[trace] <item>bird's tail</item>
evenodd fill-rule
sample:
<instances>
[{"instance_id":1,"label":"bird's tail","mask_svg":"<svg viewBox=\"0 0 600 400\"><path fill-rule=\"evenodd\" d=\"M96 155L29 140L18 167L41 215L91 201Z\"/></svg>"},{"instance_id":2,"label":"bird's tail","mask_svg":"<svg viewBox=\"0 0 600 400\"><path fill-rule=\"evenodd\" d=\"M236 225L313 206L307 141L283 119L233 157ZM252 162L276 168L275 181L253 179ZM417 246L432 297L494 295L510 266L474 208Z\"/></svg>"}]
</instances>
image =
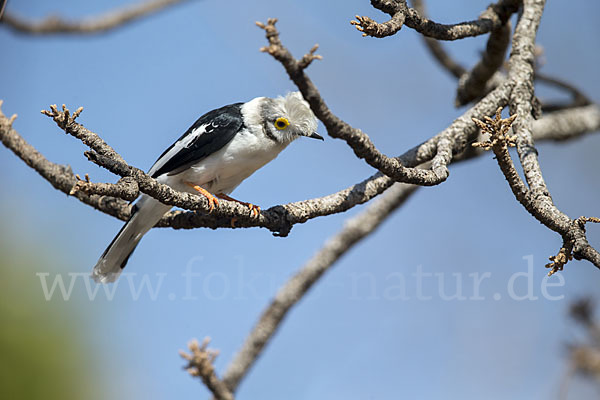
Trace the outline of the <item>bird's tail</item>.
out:
<instances>
[{"instance_id":1,"label":"bird's tail","mask_svg":"<svg viewBox=\"0 0 600 400\"><path fill-rule=\"evenodd\" d=\"M144 195L134 206L132 210L132 215L109 245L102 255L93 269L92 274L92 278L99 283L105 283L114 282L118 277L144 234L150 230L171 207L160 202L148 196Z\"/></svg>"}]
</instances>

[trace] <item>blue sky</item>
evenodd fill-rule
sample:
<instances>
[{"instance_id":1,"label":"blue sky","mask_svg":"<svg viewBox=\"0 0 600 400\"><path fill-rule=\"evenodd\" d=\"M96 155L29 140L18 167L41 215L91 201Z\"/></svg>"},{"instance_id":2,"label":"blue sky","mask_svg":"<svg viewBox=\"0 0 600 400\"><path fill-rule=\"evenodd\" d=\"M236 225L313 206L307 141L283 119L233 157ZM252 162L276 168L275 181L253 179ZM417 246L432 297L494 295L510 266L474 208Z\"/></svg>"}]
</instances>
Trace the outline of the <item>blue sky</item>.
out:
<instances>
[{"instance_id":1,"label":"blue sky","mask_svg":"<svg viewBox=\"0 0 600 400\"><path fill-rule=\"evenodd\" d=\"M420 190L374 234L354 248L324 277L292 313L241 386L239 398L334 399L362 398L481 399L545 399L555 395L566 367L564 344L578 335L565 316L568 304L578 296L597 292L600 274L589 262L570 262L563 273L547 282L564 285L547 289L562 300L545 300L542 290L546 259L560 248L560 238L536 222L516 201L490 155L451 168L450 180L439 186ZM89 173L92 181L116 181L115 177L83 158L84 145L65 135L38 111L52 103L86 107L79 121L99 134L130 163L145 169L202 113L222 105L261 96L275 96L295 89L280 64L258 50L266 41L254 22L278 16L282 42L299 58L316 42L324 58L307 70L335 114L365 131L385 154L396 155L440 131L465 110L453 108L455 80L433 63L416 33L406 27L395 37L379 40L361 37L349 23L355 14L384 18L365 1L225 1L192 1L104 35L35 37L17 35L0 26L0 45L4 51L0 80L4 114L19 113L15 128L50 160L70 165L77 174ZM208 397L201 383L187 376L177 352L190 338L210 336L221 353L215 365L222 371L277 288L362 206L344 214L317 219L295 227L288 239L276 238L264 229L176 231L156 228L145 237L125 269L139 286L139 274L146 274L155 287L161 281L156 299L145 291L135 300L123 278L112 302L100 293L94 301L88 301L82 276L78 276L72 301L78 301L85 317L79 323L106 369L102 380L115 398L150 399ZM4 147L0 151L0 212L4 233L31 251L50 254L47 263L35 266L30 279L40 282L35 273L87 273L122 223L57 192ZM267 207L328 194L364 179L374 172L341 141L328 138L324 141L299 140L233 192L235 197ZM600 102L599 62L600 26L594 22L600 10L598 2L549 2L538 38L545 51L545 73L567 79ZM541 164L556 205L571 216L598 216L598 134L574 142L538 145ZM73 18L94 15L122 4L115 0L96 2L9 1L8 10L35 18L54 13ZM447 23L476 18L489 1L429 1L431 18ZM486 39L478 38L443 45L466 66L475 63ZM456 290L457 278L467 299L444 301L437 292L440 280L449 294ZM594 398L592 389L580 381L571 391L573 398ZM531 282L534 300L511 300L508 290L512 276L516 295L524 296ZM423 293L432 299L417 299L418 272L436 274L424 279ZM483 278L480 289L483 300L474 300L472 275ZM590 241L600 244L600 228L589 226ZM541 87L542 99L562 95ZM187 270L198 274L188 286L183 275ZM41 284L38 302L45 302ZM406 298L400 295L403 278Z\"/></svg>"}]
</instances>

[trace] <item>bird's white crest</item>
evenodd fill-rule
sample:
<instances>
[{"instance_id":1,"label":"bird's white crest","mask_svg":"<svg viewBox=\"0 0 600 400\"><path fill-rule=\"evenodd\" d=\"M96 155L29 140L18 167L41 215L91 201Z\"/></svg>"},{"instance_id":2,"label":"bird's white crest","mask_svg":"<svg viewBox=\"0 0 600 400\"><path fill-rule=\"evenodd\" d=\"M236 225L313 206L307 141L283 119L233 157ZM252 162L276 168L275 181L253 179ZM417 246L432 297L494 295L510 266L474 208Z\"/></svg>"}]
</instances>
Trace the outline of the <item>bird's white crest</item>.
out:
<instances>
[{"instance_id":1,"label":"bird's white crest","mask_svg":"<svg viewBox=\"0 0 600 400\"><path fill-rule=\"evenodd\" d=\"M249 124L257 126L263 126L271 131L276 138L284 143L288 143L301 136L309 136L316 131L317 125L317 120L310 108L309 104L304 100L300 92L291 92L284 96L280 96L276 98L268 98L264 97L256 98L246 104L243 110L245 119ZM273 122L280 117L287 118L290 124L288 128L283 130L276 130L273 126Z\"/></svg>"},{"instance_id":2,"label":"bird's white crest","mask_svg":"<svg viewBox=\"0 0 600 400\"><path fill-rule=\"evenodd\" d=\"M307 101L302 96L300 92L290 92L284 97L277 97L276 102L282 103L284 112L288 117L293 126L298 130L301 131L304 136L308 136L317 130L317 121Z\"/></svg>"}]
</instances>

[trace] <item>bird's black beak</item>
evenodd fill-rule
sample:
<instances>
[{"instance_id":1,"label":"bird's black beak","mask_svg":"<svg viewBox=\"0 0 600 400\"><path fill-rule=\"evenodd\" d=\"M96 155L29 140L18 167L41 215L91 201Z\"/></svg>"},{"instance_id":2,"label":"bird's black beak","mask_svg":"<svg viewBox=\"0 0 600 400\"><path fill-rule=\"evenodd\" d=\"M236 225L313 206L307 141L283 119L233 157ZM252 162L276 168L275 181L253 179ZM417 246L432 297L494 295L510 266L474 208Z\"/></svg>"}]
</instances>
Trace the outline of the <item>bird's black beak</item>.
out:
<instances>
[{"instance_id":1,"label":"bird's black beak","mask_svg":"<svg viewBox=\"0 0 600 400\"><path fill-rule=\"evenodd\" d=\"M316 132L314 132L309 136L308 136L309 138L318 139L324 141L324 138Z\"/></svg>"}]
</instances>

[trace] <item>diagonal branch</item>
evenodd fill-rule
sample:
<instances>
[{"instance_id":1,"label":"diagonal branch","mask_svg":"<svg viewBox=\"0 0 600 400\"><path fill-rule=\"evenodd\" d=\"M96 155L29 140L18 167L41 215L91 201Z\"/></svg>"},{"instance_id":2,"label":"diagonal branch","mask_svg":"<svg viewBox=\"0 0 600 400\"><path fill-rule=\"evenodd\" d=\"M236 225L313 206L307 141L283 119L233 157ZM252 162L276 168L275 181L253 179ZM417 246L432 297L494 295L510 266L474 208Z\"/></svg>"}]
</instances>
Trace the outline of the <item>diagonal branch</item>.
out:
<instances>
[{"instance_id":1,"label":"diagonal branch","mask_svg":"<svg viewBox=\"0 0 600 400\"><path fill-rule=\"evenodd\" d=\"M372 232L396 209L421 187L402 184L395 184L380 199L369 206L366 211L349 220L341 231L325 243L321 250L281 287L275 297L263 312L261 316L250 333L246 338L243 345L227 368L223 379L231 390L235 391L245 376L260 356L279 328L285 318L291 310L323 275L346 253L357 243ZM535 126L534 131L536 137L553 140L563 140L565 131L557 132L554 138L539 129L546 124ZM507 136L507 129L515 118L509 121L503 121L499 124L500 132ZM567 122L571 117L564 110L561 115L552 118L564 118ZM513 164L512 172L507 175L520 180ZM590 127L592 131L600 129L600 118L596 124ZM522 182L518 184L525 194L526 188ZM502 147L503 143L497 141L493 144ZM600 112L597 106L595 112ZM477 154L471 153L471 158Z\"/></svg>"},{"instance_id":2,"label":"diagonal branch","mask_svg":"<svg viewBox=\"0 0 600 400\"><path fill-rule=\"evenodd\" d=\"M472 69L460 77L458 85L455 106L462 106L467 104L486 93L490 81L502 66L504 62L507 50L510 43L511 25L509 20L506 23L495 29L491 33L481 59ZM498 73L496 84L504 80L502 74Z\"/></svg>"},{"instance_id":3,"label":"diagonal branch","mask_svg":"<svg viewBox=\"0 0 600 400\"><path fill-rule=\"evenodd\" d=\"M348 220L342 230L327 241L324 245L278 292L273 300L264 311L252 331L247 337L242 347L227 368L223 380L231 391L235 391L246 374L265 348L292 307L297 304L316 282L345 254L361 240L376 230L380 225L390 214L403 204L406 200L418 187L413 185L401 184L395 184L381 198L373 203L359 215Z\"/></svg>"},{"instance_id":4,"label":"diagonal branch","mask_svg":"<svg viewBox=\"0 0 600 400\"><path fill-rule=\"evenodd\" d=\"M282 64L290 77L294 82L310 105L317 118L323 122L329 135L335 138L343 139L353 150L357 157L363 159L370 165L396 181L427 186L437 185L445 181L449 174L447 165L451 160L452 154L448 152L441 152L439 161L433 169L428 170L406 167L396 158L391 158L379 152L367 134L351 126L332 113L321 96L317 88L304 72L305 66L293 57L289 50L283 46L279 37L279 33L275 27L276 19L272 18L265 25L257 21L257 25L265 31L269 46L260 49L270 54Z\"/></svg>"},{"instance_id":5,"label":"diagonal branch","mask_svg":"<svg viewBox=\"0 0 600 400\"><path fill-rule=\"evenodd\" d=\"M422 35L422 38L424 42L436 61L456 78L460 78L466 71L464 67L454 60L445 50L442 45L438 40L428 36ZM426 18L426 12L424 0L413 0L412 3L415 10L424 18Z\"/></svg>"},{"instance_id":6,"label":"diagonal branch","mask_svg":"<svg viewBox=\"0 0 600 400\"><path fill-rule=\"evenodd\" d=\"M126 25L126 24L158 12L168 7L188 1L189 0L150 0L135 5L122 8L96 17L83 19L79 21L68 21L56 16L51 16L39 21L31 21L7 12L1 19L1 23L18 33L36 35L59 34L93 34L102 33Z\"/></svg>"},{"instance_id":7,"label":"diagonal branch","mask_svg":"<svg viewBox=\"0 0 600 400\"><path fill-rule=\"evenodd\" d=\"M600 255L587 242L585 235L585 222L600 222L600 219L581 217L573 221L559 211L553 204L545 201L524 183L516 169L507 147L516 146L518 139L517 135L512 136L508 135L509 130L517 118L516 113L506 119L501 118L501 106L497 111L494 119L487 117L483 121L475 119L474 120L484 134L490 134L490 140L483 142L474 143L473 146L493 151L499 166L515 197L529 213L547 227L563 235L563 245L557 255L549 258L552 262L545 266L550 269L549 276L563 269L564 265L574 257L584 258L593 263L596 267L600 268ZM586 254L574 252L576 244L582 246L584 242L588 246ZM566 223L566 228L562 225ZM567 222L563 222L565 218Z\"/></svg>"}]
</instances>

